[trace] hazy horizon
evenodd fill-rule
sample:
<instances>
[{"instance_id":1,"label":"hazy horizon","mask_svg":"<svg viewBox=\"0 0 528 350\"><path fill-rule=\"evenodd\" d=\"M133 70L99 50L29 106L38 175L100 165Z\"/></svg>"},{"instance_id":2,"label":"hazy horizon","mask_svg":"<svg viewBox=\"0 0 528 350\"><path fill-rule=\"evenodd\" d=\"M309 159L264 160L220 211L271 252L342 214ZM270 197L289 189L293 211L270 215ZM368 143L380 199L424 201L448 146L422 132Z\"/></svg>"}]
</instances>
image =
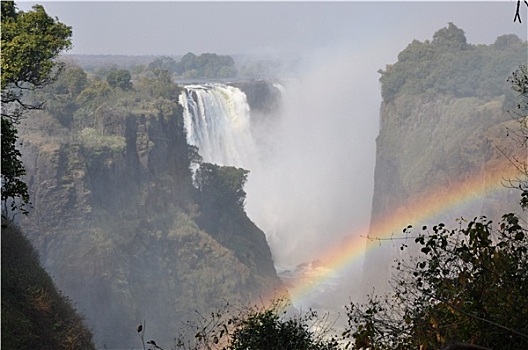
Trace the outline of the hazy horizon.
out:
<instances>
[{"instance_id":1,"label":"hazy horizon","mask_svg":"<svg viewBox=\"0 0 528 350\"><path fill-rule=\"evenodd\" d=\"M490 44L501 34L515 34L527 40L526 10L523 6L523 24L514 23L515 1L501 2L384 2L372 1L326 2L191 2L168 1L156 2L142 1L82 1L78 2L42 1L47 13L73 28L73 47L68 54L156 55L182 55L188 52L200 53L211 52L219 54L239 54L304 55L347 47L359 51L377 44L382 45L395 56L413 39L422 40L430 38L434 32L452 22L465 31L469 43ZM20 10L29 10L35 2L16 2Z\"/></svg>"}]
</instances>

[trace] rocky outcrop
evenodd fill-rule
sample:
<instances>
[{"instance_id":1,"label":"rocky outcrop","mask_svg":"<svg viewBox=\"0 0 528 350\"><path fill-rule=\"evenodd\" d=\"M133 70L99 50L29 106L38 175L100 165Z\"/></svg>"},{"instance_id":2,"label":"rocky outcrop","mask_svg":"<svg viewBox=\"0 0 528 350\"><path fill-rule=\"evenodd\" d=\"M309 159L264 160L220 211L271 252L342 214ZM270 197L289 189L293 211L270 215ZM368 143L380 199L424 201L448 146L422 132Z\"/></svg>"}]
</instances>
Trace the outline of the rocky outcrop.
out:
<instances>
[{"instance_id":1,"label":"rocky outcrop","mask_svg":"<svg viewBox=\"0 0 528 350\"><path fill-rule=\"evenodd\" d=\"M431 226L442 222L449 226L456 225L455 218L471 218L484 215L496 222L505 212L519 212L520 193L507 187L508 176L513 173L507 169L512 167L504 153L526 159L526 150L519 149L506 135L508 129L514 129L518 126L503 109L504 96L486 100L475 97L459 98L419 95L412 96L401 95L393 103L383 103L381 110L381 129L377 141L377 152L370 236L377 238L399 237L406 225L417 227L424 225ZM390 277L391 266L395 260L402 257L398 254L401 241L383 242L374 239L367 245L380 247L369 249L365 264L364 284L372 292L372 286L379 290L384 290ZM378 225L387 221L400 222L400 226L391 228L391 232L377 230ZM453 193L453 188L458 188L459 193ZM394 218L399 211L402 217Z\"/></svg>"},{"instance_id":2,"label":"rocky outcrop","mask_svg":"<svg viewBox=\"0 0 528 350\"><path fill-rule=\"evenodd\" d=\"M392 264L400 258L400 243L412 244L412 238L401 242L402 230L410 224L418 229L425 225L431 226L443 222L448 227L456 226L455 218L471 219L483 215L496 222L502 214L519 211L520 193L509 187L509 181L517 175L512 159L527 160L528 156L508 135L508 130L518 129L518 122L507 112L516 107L515 96L507 81L508 75L522 64L526 64L526 43L514 35L501 35L492 46L468 44L463 31L450 22L448 27L435 32L431 41L413 41L398 56L398 61L379 71L383 101L381 108L380 132L377 141L375 179L370 232L371 239L367 244L367 256L365 261L364 290L372 293L372 285L378 292L387 288Z\"/></svg>"},{"instance_id":3,"label":"rocky outcrop","mask_svg":"<svg viewBox=\"0 0 528 350\"><path fill-rule=\"evenodd\" d=\"M280 107L281 99L281 93L279 89L269 81L263 80L254 80L250 81L241 81L229 84L236 87L243 91L247 98L247 101L252 113L263 113L268 115L276 111Z\"/></svg>"},{"instance_id":4,"label":"rocky outcrop","mask_svg":"<svg viewBox=\"0 0 528 350\"><path fill-rule=\"evenodd\" d=\"M21 218L20 224L40 253L43 264L63 292L72 298L93 329L96 343L99 347L130 348L139 345L136 330L137 324L147 321L147 335L161 344L170 344L184 321L194 318L196 310L206 312L229 301L238 302L261 296L266 297L280 284L264 234L242 213L240 217L224 216L221 237L206 231L195 222L202 215L192 180L181 111L179 107L169 114L158 111L132 112L116 109L102 110L96 124L77 133L69 133L55 125L53 119L45 114L35 115L26 125L50 125L48 134L41 128L21 128L21 137L33 209L27 218Z\"/></svg>"}]
</instances>

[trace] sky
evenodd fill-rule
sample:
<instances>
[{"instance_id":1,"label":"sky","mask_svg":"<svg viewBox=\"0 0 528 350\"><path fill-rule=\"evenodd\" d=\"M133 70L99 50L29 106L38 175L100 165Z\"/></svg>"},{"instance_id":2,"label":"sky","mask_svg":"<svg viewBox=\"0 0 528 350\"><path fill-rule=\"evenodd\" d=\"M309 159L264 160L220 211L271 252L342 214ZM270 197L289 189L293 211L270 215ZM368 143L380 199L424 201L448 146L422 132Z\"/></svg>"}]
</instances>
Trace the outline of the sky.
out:
<instances>
[{"instance_id":1,"label":"sky","mask_svg":"<svg viewBox=\"0 0 528 350\"><path fill-rule=\"evenodd\" d=\"M190 52L197 54L212 52L220 54L306 54L343 47L348 47L360 50L367 46L378 45L399 53L412 39L424 40L431 38L434 32L452 22L465 31L468 41L475 44L490 44L499 34L514 33L526 40L528 19L524 9L523 24L513 23L516 1L504 0L499 2L474 1L466 2L443 1L439 2L380 2L376 1L302 2L297 1L247 2L116 1L112 2L98 1L41 1L47 12L73 28L73 48L67 53L76 54L176 55L181 55ZM35 2L16 2L20 10L28 10Z\"/></svg>"}]
</instances>

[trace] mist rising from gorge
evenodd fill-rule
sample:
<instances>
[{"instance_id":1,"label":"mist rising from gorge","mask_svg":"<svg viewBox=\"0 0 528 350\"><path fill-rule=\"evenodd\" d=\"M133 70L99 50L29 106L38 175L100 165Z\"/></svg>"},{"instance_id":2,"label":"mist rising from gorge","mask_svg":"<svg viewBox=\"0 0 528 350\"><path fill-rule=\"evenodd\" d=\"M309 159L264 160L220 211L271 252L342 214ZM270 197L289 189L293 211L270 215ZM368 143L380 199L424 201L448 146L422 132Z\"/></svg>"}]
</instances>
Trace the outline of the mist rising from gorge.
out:
<instances>
[{"instance_id":1,"label":"mist rising from gorge","mask_svg":"<svg viewBox=\"0 0 528 350\"><path fill-rule=\"evenodd\" d=\"M325 52L305 60L297 78L284 82L283 104L278 117L272 119L271 123L258 126L258 162L252 166L246 187L247 195L246 210L249 216L266 234L273 253L275 263L278 268L290 268L302 262L317 260L321 253L347 236L367 227L369 222L372 197L375 156L375 141L378 131L380 97L377 72L380 67L370 52L361 55L344 52Z\"/></svg>"}]
</instances>

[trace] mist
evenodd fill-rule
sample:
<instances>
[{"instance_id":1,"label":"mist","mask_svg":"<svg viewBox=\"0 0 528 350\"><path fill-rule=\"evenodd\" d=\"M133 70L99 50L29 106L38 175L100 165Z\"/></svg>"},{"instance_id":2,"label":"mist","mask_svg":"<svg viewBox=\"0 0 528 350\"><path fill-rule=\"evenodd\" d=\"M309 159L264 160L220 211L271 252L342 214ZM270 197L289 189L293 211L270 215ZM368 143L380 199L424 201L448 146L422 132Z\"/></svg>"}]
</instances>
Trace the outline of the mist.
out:
<instances>
[{"instance_id":1,"label":"mist","mask_svg":"<svg viewBox=\"0 0 528 350\"><path fill-rule=\"evenodd\" d=\"M361 228L369 226L375 157L375 140L378 130L380 96L377 71L380 67L376 59L372 59L373 52L354 53L342 50L316 52L303 61L297 78L284 82L281 110L272 125L266 124L257 132L263 136L258 137L259 162L251 170L246 188L247 196L246 209L250 218L266 233L276 266L280 269L293 267L300 263L315 260L330 246L334 246L346 236L357 234Z\"/></svg>"}]
</instances>

